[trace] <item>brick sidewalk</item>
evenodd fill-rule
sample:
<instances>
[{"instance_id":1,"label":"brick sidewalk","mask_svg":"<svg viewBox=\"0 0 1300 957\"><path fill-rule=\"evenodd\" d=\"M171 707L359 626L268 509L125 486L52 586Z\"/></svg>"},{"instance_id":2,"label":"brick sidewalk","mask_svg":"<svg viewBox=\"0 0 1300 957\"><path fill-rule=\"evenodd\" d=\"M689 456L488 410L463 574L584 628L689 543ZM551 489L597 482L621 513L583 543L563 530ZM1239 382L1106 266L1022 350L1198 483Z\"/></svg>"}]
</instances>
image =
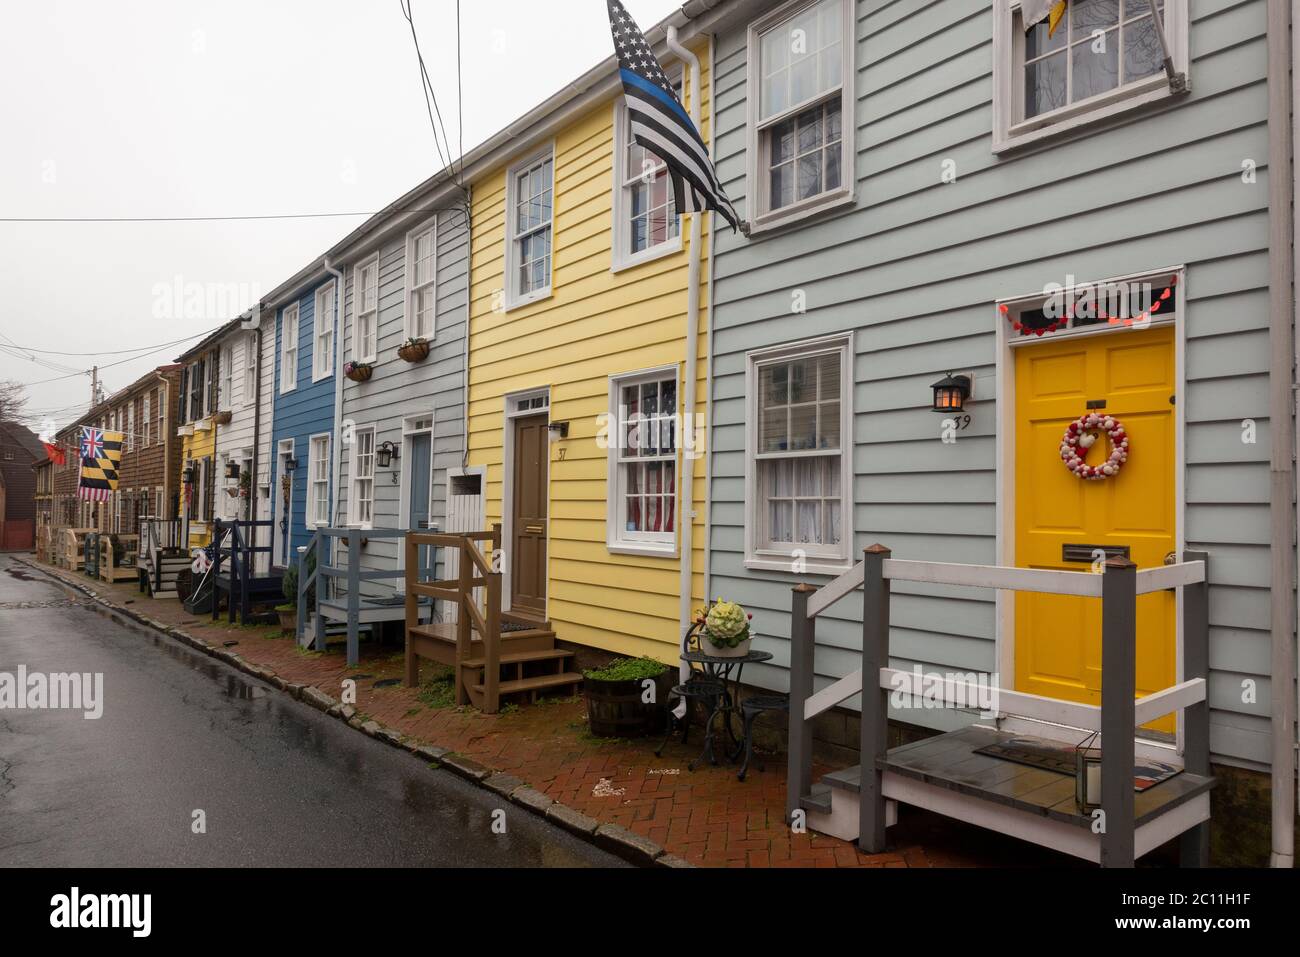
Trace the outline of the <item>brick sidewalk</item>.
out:
<instances>
[{"instance_id":1,"label":"brick sidewalk","mask_svg":"<svg viewBox=\"0 0 1300 957\"><path fill-rule=\"evenodd\" d=\"M134 585L111 585L31 562L43 571L85 587L113 603L182 631L217 648L235 642L228 650L292 683L315 687L337 701L344 678L356 679L358 713L421 743L440 746L518 778L552 799L604 823L619 824L689 862L701 866L802 867L1055 866L1072 864L1069 858L915 809L900 809L900 824L891 830L891 852L868 856L848 842L817 834L792 835L784 823L785 777L783 755L764 756L766 771L752 770L745 783L737 781L735 768L724 765L687 771L687 763L698 754L698 740L684 747L675 739L658 759L652 753L657 740L626 741L596 738L587 732L585 707L580 697L545 701L489 715L450 704L438 688L375 687L378 682L403 677L402 650L363 641L359 667L348 669L340 647L321 655L300 650L274 626L231 626L187 613L178 602L155 601L139 594ZM422 676L435 673L426 664Z\"/></svg>"}]
</instances>

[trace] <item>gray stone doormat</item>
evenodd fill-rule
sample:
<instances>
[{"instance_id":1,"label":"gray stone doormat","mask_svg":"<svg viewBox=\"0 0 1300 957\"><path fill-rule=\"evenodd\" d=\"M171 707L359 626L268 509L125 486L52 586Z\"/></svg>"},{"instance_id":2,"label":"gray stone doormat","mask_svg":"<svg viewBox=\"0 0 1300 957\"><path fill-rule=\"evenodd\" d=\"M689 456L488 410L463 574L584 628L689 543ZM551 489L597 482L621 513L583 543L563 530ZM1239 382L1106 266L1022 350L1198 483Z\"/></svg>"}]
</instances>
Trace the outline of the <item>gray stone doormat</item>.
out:
<instances>
[{"instance_id":1,"label":"gray stone doormat","mask_svg":"<svg viewBox=\"0 0 1300 957\"><path fill-rule=\"evenodd\" d=\"M977 749L973 752L1069 776L1075 776L1074 746L1066 744L1054 744L1035 738L1014 738L1003 742L993 743ZM1142 792L1181 773L1183 769L1175 765L1139 758L1135 768L1134 791Z\"/></svg>"}]
</instances>

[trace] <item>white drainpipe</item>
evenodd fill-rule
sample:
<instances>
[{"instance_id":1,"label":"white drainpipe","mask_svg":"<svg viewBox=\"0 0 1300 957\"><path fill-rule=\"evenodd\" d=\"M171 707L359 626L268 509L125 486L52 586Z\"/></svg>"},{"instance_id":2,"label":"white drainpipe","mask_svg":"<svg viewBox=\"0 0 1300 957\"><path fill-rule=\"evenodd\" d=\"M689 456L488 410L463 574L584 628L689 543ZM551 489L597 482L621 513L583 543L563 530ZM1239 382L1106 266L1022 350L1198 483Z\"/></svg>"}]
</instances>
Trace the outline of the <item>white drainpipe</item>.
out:
<instances>
[{"instance_id":1,"label":"white drainpipe","mask_svg":"<svg viewBox=\"0 0 1300 957\"><path fill-rule=\"evenodd\" d=\"M341 419L343 392L342 358L343 354L343 316L344 284L343 273L333 267L328 257L323 260L323 268L334 277L336 286L335 326L333 339L335 355L334 360L335 389L333 423L334 435L331 441L331 462L332 480L328 514L337 518L336 509L341 499L339 487L341 472L341 441L343 429ZM336 540L330 538L329 545L337 545ZM335 564L332 551L329 564ZM330 521L331 527L340 523L336 521ZM318 553L317 560L319 566L321 557Z\"/></svg>"},{"instance_id":2,"label":"white drainpipe","mask_svg":"<svg viewBox=\"0 0 1300 957\"><path fill-rule=\"evenodd\" d=\"M1295 408L1295 308L1292 289L1294 264L1292 199L1293 176L1288 176L1294 130L1291 124L1291 67L1292 41L1288 41L1290 14L1288 0L1268 0L1268 69L1270 332L1270 421L1277 424L1271 431L1270 476L1270 519L1275 532L1271 545L1271 768L1272 866L1285 868L1294 866L1295 762L1295 636L1296 612L1292 599L1295 580L1294 431L1289 427Z\"/></svg>"},{"instance_id":3,"label":"white drainpipe","mask_svg":"<svg viewBox=\"0 0 1300 957\"><path fill-rule=\"evenodd\" d=\"M692 618L693 526L695 515L693 494L695 454L694 430L696 410L699 305L701 284L702 228L704 212L691 213L691 230L689 252L687 322L683 416L680 432L685 438L680 484L678 519L680 531L679 648L684 641ZM667 29L667 46L670 51L689 67L690 81L690 114L698 130L701 125L701 88L699 59L678 42L676 28L670 25ZM680 677L683 682L690 678L690 665L683 661L680 665ZM679 717L685 714L685 701L678 704Z\"/></svg>"}]
</instances>

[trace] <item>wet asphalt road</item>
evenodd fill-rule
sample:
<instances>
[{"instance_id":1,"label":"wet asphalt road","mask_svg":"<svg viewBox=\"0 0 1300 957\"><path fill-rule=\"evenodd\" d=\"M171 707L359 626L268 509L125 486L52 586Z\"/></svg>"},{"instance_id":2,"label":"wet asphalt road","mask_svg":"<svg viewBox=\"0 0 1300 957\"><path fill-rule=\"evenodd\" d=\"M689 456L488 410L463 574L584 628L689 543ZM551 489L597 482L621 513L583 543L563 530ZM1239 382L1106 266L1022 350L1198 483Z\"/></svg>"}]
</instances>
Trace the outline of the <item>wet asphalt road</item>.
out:
<instances>
[{"instance_id":1,"label":"wet asphalt road","mask_svg":"<svg viewBox=\"0 0 1300 957\"><path fill-rule=\"evenodd\" d=\"M86 721L81 712L0 709L0 866L621 866L621 862L501 799L392 747L373 741L307 705L162 635L113 619L78 602L82 597L8 557L0 556L0 672L103 672L103 717ZM505 810L506 834L492 833L492 814ZM191 833L196 808L206 815L206 834ZM44 607L15 608L30 601Z\"/></svg>"}]
</instances>

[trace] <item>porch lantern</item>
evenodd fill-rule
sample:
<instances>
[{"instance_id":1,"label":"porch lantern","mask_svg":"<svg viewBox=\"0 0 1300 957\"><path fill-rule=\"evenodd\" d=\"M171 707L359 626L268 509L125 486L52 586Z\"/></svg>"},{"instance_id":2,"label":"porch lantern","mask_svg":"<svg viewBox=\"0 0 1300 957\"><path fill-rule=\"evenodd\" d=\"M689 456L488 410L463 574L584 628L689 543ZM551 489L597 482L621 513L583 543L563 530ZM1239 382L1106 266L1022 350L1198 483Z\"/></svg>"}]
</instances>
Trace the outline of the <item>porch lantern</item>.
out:
<instances>
[{"instance_id":1,"label":"porch lantern","mask_svg":"<svg viewBox=\"0 0 1300 957\"><path fill-rule=\"evenodd\" d=\"M394 459L400 459L400 453L396 446L390 441L384 441L376 451L376 463L379 468L389 468Z\"/></svg>"},{"instance_id":2,"label":"porch lantern","mask_svg":"<svg viewBox=\"0 0 1300 957\"><path fill-rule=\"evenodd\" d=\"M549 423L548 428L549 438L552 443L556 442L562 439L567 439L569 432L569 421L556 421Z\"/></svg>"},{"instance_id":3,"label":"porch lantern","mask_svg":"<svg viewBox=\"0 0 1300 957\"><path fill-rule=\"evenodd\" d=\"M938 413L953 414L962 412L964 408L964 403L971 393L971 377L964 375L956 375L948 374L945 378L932 385L934 396L933 411Z\"/></svg>"},{"instance_id":4,"label":"porch lantern","mask_svg":"<svg viewBox=\"0 0 1300 957\"><path fill-rule=\"evenodd\" d=\"M1101 806L1101 750L1096 744L1099 732L1095 732L1075 748L1076 780L1076 802L1081 812L1091 812Z\"/></svg>"},{"instance_id":5,"label":"porch lantern","mask_svg":"<svg viewBox=\"0 0 1300 957\"><path fill-rule=\"evenodd\" d=\"M284 470L287 472L292 472L296 471L298 463L295 457L290 456L284 459Z\"/></svg>"},{"instance_id":6,"label":"porch lantern","mask_svg":"<svg viewBox=\"0 0 1300 957\"><path fill-rule=\"evenodd\" d=\"M182 482L186 485L194 485L195 471L193 465L182 470Z\"/></svg>"}]
</instances>

